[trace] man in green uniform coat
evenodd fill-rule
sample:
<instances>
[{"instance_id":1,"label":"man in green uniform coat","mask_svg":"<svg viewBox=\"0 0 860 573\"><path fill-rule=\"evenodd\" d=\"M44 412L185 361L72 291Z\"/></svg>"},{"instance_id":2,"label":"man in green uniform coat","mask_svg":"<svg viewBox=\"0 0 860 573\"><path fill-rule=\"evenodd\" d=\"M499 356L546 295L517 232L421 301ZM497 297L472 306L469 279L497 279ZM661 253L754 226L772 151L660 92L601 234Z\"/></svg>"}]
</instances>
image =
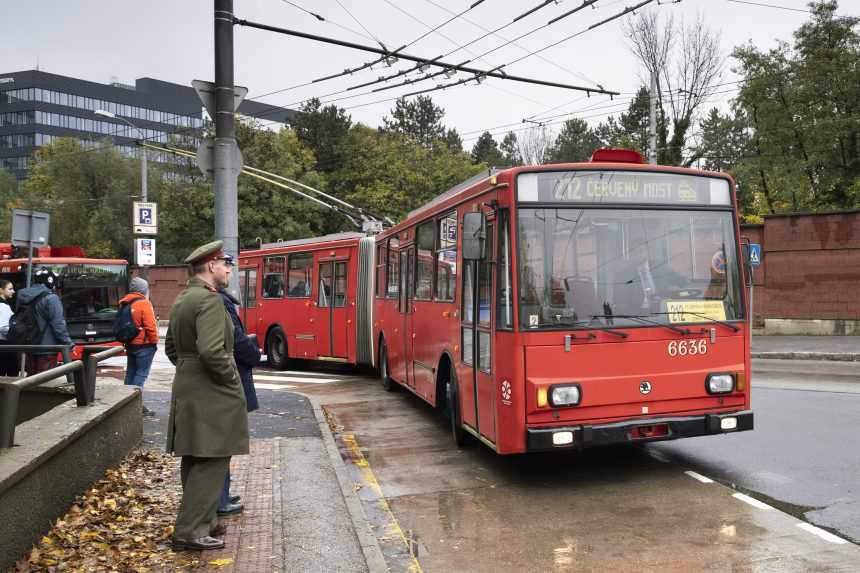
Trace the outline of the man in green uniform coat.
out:
<instances>
[{"instance_id":1,"label":"man in green uniform coat","mask_svg":"<svg viewBox=\"0 0 860 573\"><path fill-rule=\"evenodd\" d=\"M223 253L223 241L216 241L198 248L184 260L191 266L191 278L171 309L166 344L166 354L176 368L172 391L166 451L181 457L181 475L183 494L176 522L173 540L174 549L206 550L224 548L224 541L213 535L218 527L216 509L232 455L249 454L249 440L246 401L233 355L234 329L217 288L227 287L233 264L233 258Z\"/></svg>"}]
</instances>

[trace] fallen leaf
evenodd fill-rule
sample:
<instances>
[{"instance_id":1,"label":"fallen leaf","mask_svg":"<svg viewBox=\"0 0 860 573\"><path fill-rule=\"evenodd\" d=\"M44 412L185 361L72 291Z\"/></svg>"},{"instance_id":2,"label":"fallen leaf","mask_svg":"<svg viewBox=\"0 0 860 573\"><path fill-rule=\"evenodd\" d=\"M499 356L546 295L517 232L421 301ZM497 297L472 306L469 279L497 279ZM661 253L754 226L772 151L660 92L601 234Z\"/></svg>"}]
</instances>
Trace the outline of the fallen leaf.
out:
<instances>
[{"instance_id":1,"label":"fallen leaf","mask_svg":"<svg viewBox=\"0 0 860 573\"><path fill-rule=\"evenodd\" d=\"M233 563L233 559L231 558L221 558L223 559L218 559L210 561L208 563L217 567L228 565Z\"/></svg>"}]
</instances>

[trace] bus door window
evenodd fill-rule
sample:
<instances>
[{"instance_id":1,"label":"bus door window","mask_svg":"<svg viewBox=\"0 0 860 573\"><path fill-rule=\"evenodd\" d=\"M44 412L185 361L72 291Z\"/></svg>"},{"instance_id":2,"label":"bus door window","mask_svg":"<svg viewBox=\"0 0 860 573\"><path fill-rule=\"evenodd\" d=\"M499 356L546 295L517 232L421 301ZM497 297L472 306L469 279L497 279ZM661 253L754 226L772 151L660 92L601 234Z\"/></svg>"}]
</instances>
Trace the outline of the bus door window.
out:
<instances>
[{"instance_id":1,"label":"bus door window","mask_svg":"<svg viewBox=\"0 0 860 573\"><path fill-rule=\"evenodd\" d=\"M477 303L478 313L478 349L477 356L479 370L490 373L491 365L491 336L490 332L491 320L492 267L493 255L493 224L487 224L487 260L478 261L477 293L478 297Z\"/></svg>"},{"instance_id":2,"label":"bus door window","mask_svg":"<svg viewBox=\"0 0 860 573\"><path fill-rule=\"evenodd\" d=\"M327 308L330 306L331 296L331 292L332 271L330 262L320 263L319 270L318 308Z\"/></svg>"},{"instance_id":3,"label":"bus door window","mask_svg":"<svg viewBox=\"0 0 860 573\"><path fill-rule=\"evenodd\" d=\"M334 290L333 307L346 307L347 285L347 262L335 262L335 277Z\"/></svg>"},{"instance_id":4,"label":"bus door window","mask_svg":"<svg viewBox=\"0 0 860 573\"><path fill-rule=\"evenodd\" d=\"M441 301L454 301L455 295L457 268L457 227L456 212L452 211L439 219L439 230L436 254L436 280L435 299Z\"/></svg>"},{"instance_id":5,"label":"bus door window","mask_svg":"<svg viewBox=\"0 0 860 573\"><path fill-rule=\"evenodd\" d=\"M502 209L499 213L499 231L497 264L498 268L497 287L497 312L496 327L502 329L511 329L513 325L512 292L511 276L509 211Z\"/></svg>"},{"instance_id":6,"label":"bus door window","mask_svg":"<svg viewBox=\"0 0 860 573\"><path fill-rule=\"evenodd\" d=\"M386 278L387 282L386 293L386 298L399 298L399 288L400 278L399 271L400 267L399 262L399 242L397 238L390 238L388 242L386 270Z\"/></svg>"}]
</instances>

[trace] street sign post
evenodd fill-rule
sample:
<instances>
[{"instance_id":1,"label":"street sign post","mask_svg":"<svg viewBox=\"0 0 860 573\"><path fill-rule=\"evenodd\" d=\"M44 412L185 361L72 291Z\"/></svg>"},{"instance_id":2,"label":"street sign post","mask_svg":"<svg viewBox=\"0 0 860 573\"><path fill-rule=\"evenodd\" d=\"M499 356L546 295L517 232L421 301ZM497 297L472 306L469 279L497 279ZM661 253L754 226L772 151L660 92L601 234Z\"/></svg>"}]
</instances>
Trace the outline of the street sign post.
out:
<instances>
[{"instance_id":1,"label":"street sign post","mask_svg":"<svg viewBox=\"0 0 860 573\"><path fill-rule=\"evenodd\" d=\"M147 266L152 266L156 264L156 242L155 238L135 238L135 261L137 265L142 267Z\"/></svg>"},{"instance_id":2,"label":"street sign post","mask_svg":"<svg viewBox=\"0 0 860 573\"><path fill-rule=\"evenodd\" d=\"M157 234L157 204L152 202L133 202L133 234L153 235Z\"/></svg>"},{"instance_id":3,"label":"street sign post","mask_svg":"<svg viewBox=\"0 0 860 573\"><path fill-rule=\"evenodd\" d=\"M749 263L751 267L757 267L761 265L762 259L761 249L761 245L759 244L750 243L748 249L749 247Z\"/></svg>"}]
</instances>

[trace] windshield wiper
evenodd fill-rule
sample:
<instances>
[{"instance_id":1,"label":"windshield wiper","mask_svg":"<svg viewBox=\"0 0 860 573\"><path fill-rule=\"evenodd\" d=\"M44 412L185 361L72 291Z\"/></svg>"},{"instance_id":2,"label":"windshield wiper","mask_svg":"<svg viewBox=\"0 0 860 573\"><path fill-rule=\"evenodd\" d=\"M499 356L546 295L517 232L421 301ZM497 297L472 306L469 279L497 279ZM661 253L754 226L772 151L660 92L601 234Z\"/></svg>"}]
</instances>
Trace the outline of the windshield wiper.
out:
<instances>
[{"instance_id":1,"label":"windshield wiper","mask_svg":"<svg viewBox=\"0 0 860 573\"><path fill-rule=\"evenodd\" d=\"M628 334L620 331L613 330L608 327L600 325L592 325L594 318L600 318L598 317L593 317L589 320L567 321L560 321L553 323L540 324L539 326L557 326L580 327L585 326L591 329L598 330L620 337L624 338L628 337Z\"/></svg>"},{"instance_id":2,"label":"windshield wiper","mask_svg":"<svg viewBox=\"0 0 860 573\"><path fill-rule=\"evenodd\" d=\"M725 326L731 329L735 332L739 332L740 328L728 322L723 321L704 315L684 310L681 314L688 314ZM650 313L653 315L669 315L676 314L678 313L662 312Z\"/></svg>"},{"instance_id":3,"label":"windshield wiper","mask_svg":"<svg viewBox=\"0 0 860 573\"><path fill-rule=\"evenodd\" d=\"M642 316L636 315L613 315L613 318L625 318L637 320L643 323L659 326L684 335L688 335L693 333L691 330L655 321L649 320Z\"/></svg>"}]
</instances>

